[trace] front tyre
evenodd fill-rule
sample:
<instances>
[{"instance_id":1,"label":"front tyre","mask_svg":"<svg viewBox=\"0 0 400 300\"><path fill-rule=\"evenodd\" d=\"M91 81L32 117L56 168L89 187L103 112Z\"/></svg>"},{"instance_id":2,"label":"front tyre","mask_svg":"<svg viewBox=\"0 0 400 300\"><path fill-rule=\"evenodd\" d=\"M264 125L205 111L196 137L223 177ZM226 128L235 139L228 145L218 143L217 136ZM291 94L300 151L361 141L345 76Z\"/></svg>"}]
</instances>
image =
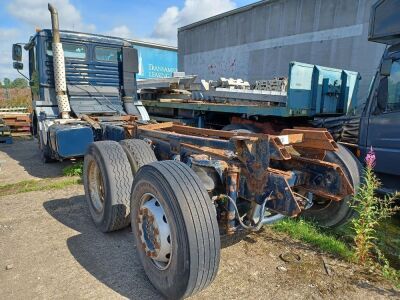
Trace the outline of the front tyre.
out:
<instances>
[{"instance_id":1,"label":"front tyre","mask_svg":"<svg viewBox=\"0 0 400 300\"><path fill-rule=\"evenodd\" d=\"M166 297L170 299L178 299L190 296L206 288L214 279L218 270L220 255L220 239L215 209L202 183L196 174L185 164L175 161L163 161L152 163L141 167L135 177L132 190L131 201L131 224L138 251L138 256L149 279L156 288Z\"/></svg>"}]
</instances>

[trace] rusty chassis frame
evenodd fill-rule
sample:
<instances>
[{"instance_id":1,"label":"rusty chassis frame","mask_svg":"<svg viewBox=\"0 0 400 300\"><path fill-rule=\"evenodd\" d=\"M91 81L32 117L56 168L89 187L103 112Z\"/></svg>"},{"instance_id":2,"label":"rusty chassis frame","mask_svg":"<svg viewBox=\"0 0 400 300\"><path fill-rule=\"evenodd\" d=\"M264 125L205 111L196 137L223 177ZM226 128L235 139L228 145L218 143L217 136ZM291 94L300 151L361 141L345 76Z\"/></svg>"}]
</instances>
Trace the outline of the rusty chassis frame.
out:
<instances>
[{"instance_id":1,"label":"rusty chassis frame","mask_svg":"<svg viewBox=\"0 0 400 300\"><path fill-rule=\"evenodd\" d=\"M278 135L255 134L195 128L171 122L143 125L133 121L124 126L127 137L144 139L153 145L155 152L159 159L170 159L179 160L189 165L199 175L216 207L221 234L231 234L241 227L248 229L259 229L262 224L278 219L282 216L295 216L311 206L314 196L332 201L339 201L354 193L353 188L341 167L336 164L323 161L326 151L337 151L338 147L329 132L325 129L303 128L285 129Z\"/></svg>"}]
</instances>

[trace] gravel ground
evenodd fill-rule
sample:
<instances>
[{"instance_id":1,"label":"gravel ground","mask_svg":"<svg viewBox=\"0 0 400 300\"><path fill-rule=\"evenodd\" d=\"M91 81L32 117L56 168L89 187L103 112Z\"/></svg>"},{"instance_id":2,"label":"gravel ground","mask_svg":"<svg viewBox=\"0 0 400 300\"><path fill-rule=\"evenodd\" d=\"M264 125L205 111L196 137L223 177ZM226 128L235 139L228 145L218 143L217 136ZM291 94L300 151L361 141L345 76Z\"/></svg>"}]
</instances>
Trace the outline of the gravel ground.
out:
<instances>
[{"instance_id":1,"label":"gravel ground","mask_svg":"<svg viewBox=\"0 0 400 300\"><path fill-rule=\"evenodd\" d=\"M15 183L24 180L51 178L57 177L62 175L62 169L71 163L71 161L67 161L48 164L43 164L40 159L40 149L39 151L37 140L33 139L23 139L13 138L14 143L9 145L7 144L0 143L0 184L4 184Z\"/></svg>"},{"instance_id":2,"label":"gravel ground","mask_svg":"<svg viewBox=\"0 0 400 300\"><path fill-rule=\"evenodd\" d=\"M71 186L63 190L31 192L27 193L0 197L0 299L47 299L51 298L84 299L162 299L146 277L136 255L136 250L129 228L109 234L100 233L93 225L86 205L82 186ZM209 288L196 295L192 299L241 299L245 298L264 299L400 299L400 294L386 282L364 273L356 267L322 254L302 243L294 241L283 234L277 234L266 228L262 233L249 235L242 240L222 249L220 268L217 278ZM49 172L51 177L60 175L61 165L44 165L40 163L36 151L31 142L17 142L14 150L0 148L0 156L8 161L3 167L1 181L18 165L20 175L14 179L43 178ZM295 263L286 263L280 259L280 255L286 253L297 253L302 261ZM38 168L33 175L28 166ZM327 261L328 273L325 267L323 260ZM18 157L22 160L12 161Z\"/></svg>"}]
</instances>

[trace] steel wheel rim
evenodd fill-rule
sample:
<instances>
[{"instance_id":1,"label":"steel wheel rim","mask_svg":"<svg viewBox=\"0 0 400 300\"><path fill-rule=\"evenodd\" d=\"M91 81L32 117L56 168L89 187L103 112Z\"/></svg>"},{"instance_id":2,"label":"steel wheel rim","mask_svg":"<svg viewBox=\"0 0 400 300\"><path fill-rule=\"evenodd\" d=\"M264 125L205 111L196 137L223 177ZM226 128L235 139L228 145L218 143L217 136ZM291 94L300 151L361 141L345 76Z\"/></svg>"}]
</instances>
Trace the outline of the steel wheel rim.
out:
<instances>
[{"instance_id":1,"label":"steel wheel rim","mask_svg":"<svg viewBox=\"0 0 400 300\"><path fill-rule=\"evenodd\" d=\"M172 241L169 223L162 205L160 201L153 195L148 192L141 197L140 204L139 214L137 222L137 226L141 241L141 246L146 255L158 269L163 270L167 269L171 263L172 255Z\"/></svg>"},{"instance_id":2,"label":"steel wheel rim","mask_svg":"<svg viewBox=\"0 0 400 300\"><path fill-rule=\"evenodd\" d=\"M91 202L95 210L99 214L103 212L104 208L105 198L105 194L104 185L99 166L98 165L95 161L91 161L89 164L88 169L89 193Z\"/></svg>"}]
</instances>

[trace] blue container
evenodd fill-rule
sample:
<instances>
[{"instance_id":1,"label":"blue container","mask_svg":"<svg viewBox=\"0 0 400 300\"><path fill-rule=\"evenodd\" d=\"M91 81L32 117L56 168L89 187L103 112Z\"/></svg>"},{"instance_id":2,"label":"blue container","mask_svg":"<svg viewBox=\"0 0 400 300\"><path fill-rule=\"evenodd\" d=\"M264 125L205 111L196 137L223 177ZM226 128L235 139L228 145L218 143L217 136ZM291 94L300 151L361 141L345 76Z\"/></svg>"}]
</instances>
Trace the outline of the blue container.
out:
<instances>
[{"instance_id":1,"label":"blue container","mask_svg":"<svg viewBox=\"0 0 400 300\"><path fill-rule=\"evenodd\" d=\"M289 115L299 115L310 116L336 114L349 114L354 111L356 104L358 85L360 78L359 73L345 70L297 62L291 62L289 68L289 76L287 100L287 107L289 110Z\"/></svg>"},{"instance_id":2,"label":"blue container","mask_svg":"<svg viewBox=\"0 0 400 300\"><path fill-rule=\"evenodd\" d=\"M49 131L50 143L52 150L56 152L61 158L67 158L79 156L83 156L85 154L88 147L94 140L93 136L93 132L91 128L87 126L62 124L56 124L49 127Z\"/></svg>"}]
</instances>

